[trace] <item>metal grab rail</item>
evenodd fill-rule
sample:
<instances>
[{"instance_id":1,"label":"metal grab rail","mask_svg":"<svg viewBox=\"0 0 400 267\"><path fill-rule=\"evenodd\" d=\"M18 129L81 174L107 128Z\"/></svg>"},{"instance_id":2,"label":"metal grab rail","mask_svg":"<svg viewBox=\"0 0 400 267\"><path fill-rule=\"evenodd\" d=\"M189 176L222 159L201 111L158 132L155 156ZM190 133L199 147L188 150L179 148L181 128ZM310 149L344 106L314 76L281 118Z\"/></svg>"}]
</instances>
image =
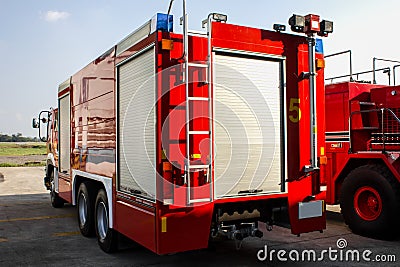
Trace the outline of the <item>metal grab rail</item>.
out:
<instances>
[{"instance_id":1,"label":"metal grab rail","mask_svg":"<svg viewBox=\"0 0 400 267\"><path fill-rule=\"evenodd\" d=\"M350 73L346 75L342 75L324 79L327 80L331 80L332 83L334 79L336 79L350 77L350 82L354 82L353 75L356 75L357 75L357 79L358 81L358 76L362 74L373 73L373 78L372 83L376 85L376 72L381 71L385 72L383 73L388 73L389 81L389 85L391 85L391 76L390 78L391 69L388 67L376 69L376 61L381 61L393 63L400 63L400 61L396 60L386 59L373 57L373 68L371 71L367 71L355 73L353 74L352 61L352 52L351 50L347 50L345 51L339 52L325 56L325 58L327 58L344 54L348 53L349 55L349 65ZM393 75L393 84L396 85L396 78L395 69L399 67L400 67L400 64L396 65L394 65L392 69Z\"/></svg>"},{"instance_id":2,"label":"metal grab rail","mask_svg":"<svg viewBox=\"0 0 400 267\"><path fill-rule=\"evenodd\" d=\"M396 83L396 71L395 73L396 68L400 67L400 63L399 65L394 65L393 68L393 84L395 87Z\"/></svg>"},{"instance_id":3,"label":"metal grab rail","mask_svg":"<svg viewBox=\"0 0 400 267\"><path fill-rule=\"evenodd\" d=\"M167 27L168 33L171 29L169 27L170 18L170 14L174 0L170 0L169 6L167 14Z\"/></svg>"},{"instance_id":4,"label":"metal grab rail","mask_svg":"<svg viewBox=\"0 0 400 267\"><path fill-rule=\"evenodd\" d=\"M393 63L400 63L400 61L388 59L376 58L375 56L373 59L373 84L376 84L376 61L381 61ZM391 85L390 80L390 68L389 71L389 85Z\"/></svg>"},{"instance_id":5,"label":"metal grab rail","mask_svg":"<svg viewBox=\"0 0 400 267\"><path fill-rule=\"evenodd\" d=\"M340 55L348 53L349 55L349 72L350 70L349 76L346 77L350 77L350 81L355 81L353 80L353 76L352 59L352 52L351 50L347 50L347 51L338 52L336 53L324 56L326 58L327 58Z\"/></svg>"},{"instance_id":6,"label":"metal grab rail","mask_svg":"<svg viewBox=\"0 0 400 267\"><path fill-rule=\"evenodd\" d=\"M389 84L390 82L390 69L389 67L385 67L385 68L376 69L374 70L358 72L351 75L357 77L356 80L358 80L359 75L371 73L381 71L384 73L389 73ZM332 83L334 79L338 79L343 78L350 77L350 74L346 74L348 75L334 76L336 77L325 78L325 80L331 80Z\"/></svg>"},{"instance_id":7,"label":"metal grab rail","mask_svg":"<svg viewBox=\"0 0 400 267\"><path fill-rule=\"evenodd\" d=\"M382 131L381 133L382 137L383 152L384 150L385 152L385 134L388 134L384 132L384 112L387 111L391 114L396 121L400 124L400 120L397 116L391 109L387 108L380 108L378 109L362 110L358 111L354 111L350 113L349 120L349 133L350 131L349 138L349 151L351 154L352 150L352 137L351 133L352 129L352 116L356 114L368 113L375 112L381 112L381 123L380 127Z\"/></svg>"}]
</instances>

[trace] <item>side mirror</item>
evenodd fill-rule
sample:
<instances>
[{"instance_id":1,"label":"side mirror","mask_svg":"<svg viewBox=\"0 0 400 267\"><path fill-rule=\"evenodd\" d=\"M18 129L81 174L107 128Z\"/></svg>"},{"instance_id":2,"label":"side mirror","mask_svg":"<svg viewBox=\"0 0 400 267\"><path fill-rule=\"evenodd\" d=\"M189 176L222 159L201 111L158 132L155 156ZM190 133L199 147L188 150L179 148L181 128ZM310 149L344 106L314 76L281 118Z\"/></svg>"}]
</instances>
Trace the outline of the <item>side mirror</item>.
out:
<instances>
[{"instance_id":1,"label":"side mirror","mask_svg":"<svg viewBox=\"0 0 400 267\"><path fill-rule=\"evenodd\" d=\"M33 118L32 122L32 126L33 128L37 128L39 131L39 139L44 142L45 142L48 140L49 134L49 129L51 117L51 112L49 111L41 111L39 114L38 118ZM42 137L42 131L45 130L46 134L46 136Z\"/></svg>"},{"instance_id":2,"label":"side mirror","mask_svg":"<svg viewBox=\"0 0 400 267\"><path fill-rule=\"evenodd\" d=\"M39 128L39 122L38 118L33 118L32 123L32 127L35 128Z\"/></svg>"}]
</instances>

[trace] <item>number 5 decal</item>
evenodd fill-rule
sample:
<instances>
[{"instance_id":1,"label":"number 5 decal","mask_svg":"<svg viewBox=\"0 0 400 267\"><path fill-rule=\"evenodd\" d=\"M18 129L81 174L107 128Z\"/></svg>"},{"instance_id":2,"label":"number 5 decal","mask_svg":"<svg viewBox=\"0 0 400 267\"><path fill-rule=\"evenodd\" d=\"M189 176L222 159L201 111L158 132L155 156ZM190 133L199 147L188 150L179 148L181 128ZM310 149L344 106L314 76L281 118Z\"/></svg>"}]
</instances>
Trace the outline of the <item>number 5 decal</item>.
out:
<instances>
[{"instance_id":1,"label":"number 5 decal","mask_svg":"<svg viewBox=\"0 0 400 267\"><path fill-rule=\"evenodd\" d=\"M294 123L298 123L301 118L301 111L299 106L300 102L300 99L298 98L291 98L290 101L289 112L293 113L290 115L289 116L290 121Z\"/></svg>"}]
</instances>

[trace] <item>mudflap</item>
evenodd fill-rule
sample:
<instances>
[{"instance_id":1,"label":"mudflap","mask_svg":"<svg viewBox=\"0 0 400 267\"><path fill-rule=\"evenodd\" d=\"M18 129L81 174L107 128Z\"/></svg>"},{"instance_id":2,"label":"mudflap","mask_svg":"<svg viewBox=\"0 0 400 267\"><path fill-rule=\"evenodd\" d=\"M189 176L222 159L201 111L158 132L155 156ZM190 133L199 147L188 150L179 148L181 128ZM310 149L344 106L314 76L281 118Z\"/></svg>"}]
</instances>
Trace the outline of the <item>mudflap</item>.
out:
<instances>
[{"instance_id":1,"label":"mudflap","mask_svg":"<svg viewBox=\"0 0 400 267\"><path fill-rule=\"evenodd\" d=\"M288 182L288 195L289 215L291 226L291 232L296 235L309 232L318 231L322 232L326 227L325 192L313 192L313 179L317 178L311 175L302 179Z\"/></svg>"},{"instance_id":2,"label":"mudflap","mask_svg":"<svg viewBox=\"0 0 400 267\"><path fill-rule=\"evenodd\" d=\"M43 180L44 180L44 185L48 191L49 190L51 189L50 178L46 176L45 176Z\"/></svg>"}]
</instances>

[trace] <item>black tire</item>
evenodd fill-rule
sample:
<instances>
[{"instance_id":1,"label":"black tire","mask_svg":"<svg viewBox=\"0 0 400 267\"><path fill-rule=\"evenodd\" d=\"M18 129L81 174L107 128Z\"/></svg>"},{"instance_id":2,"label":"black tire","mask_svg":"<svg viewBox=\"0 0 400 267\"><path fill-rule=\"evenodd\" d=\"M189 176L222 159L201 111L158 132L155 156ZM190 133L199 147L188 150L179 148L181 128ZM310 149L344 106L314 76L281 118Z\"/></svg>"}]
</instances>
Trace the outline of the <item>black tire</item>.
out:
<instances>
[{"instance_id":1,"label":"black tire","mask_svg":"<svg viewBox=\"0 0 400 267\"><path fill-rule=\"evenodd\" d=\"M400 198L399 183L385 166L377 165L365 165L355 169L348 174L342 185L340 193L340 206L345 222L354 233L366 236L386 239L395 237L399 232L400 215L399 217Z\"/></svg>"},{"instance_id":2,"label":"black tire","mask_svg":"<svg viewBox=\"0 0 400 267\"><path fill-rule=\"evenodd\" d=\"M93 194L90 194L87 188L87 183L82 182L79 187L77 197L77 210L78 224L80 231L82 235L88 237L93 236L94 232L93 211L94 203L94 199Z\"/></svg>"},{"instance_id":3,"label":"black tire","mask_svg":"<svg viewBox=\"0 0 400 267\"><path fill-rule=\"evenodd\" d=\"M106 192L102 189L100 189L97 195L95 207L95 226L98 243L100 247L103 251L107 253L111 253L117 251L118 247L118 234L116 231L109 227L109 215L108 202Z\"/></svg>"},{"instance_id":4,"label":"black tire","mask_svg":"<svg viewBox=\"0 0 400 267\"><path fill-rule=\"evenodd\" d=\"M60 197L59 196L57 192L55 192L54 172L55 171L52 171L50 175L50 195L51 203L54 208L62 208L64 205L64 200Z\"/></svg>"}]
</instances>

